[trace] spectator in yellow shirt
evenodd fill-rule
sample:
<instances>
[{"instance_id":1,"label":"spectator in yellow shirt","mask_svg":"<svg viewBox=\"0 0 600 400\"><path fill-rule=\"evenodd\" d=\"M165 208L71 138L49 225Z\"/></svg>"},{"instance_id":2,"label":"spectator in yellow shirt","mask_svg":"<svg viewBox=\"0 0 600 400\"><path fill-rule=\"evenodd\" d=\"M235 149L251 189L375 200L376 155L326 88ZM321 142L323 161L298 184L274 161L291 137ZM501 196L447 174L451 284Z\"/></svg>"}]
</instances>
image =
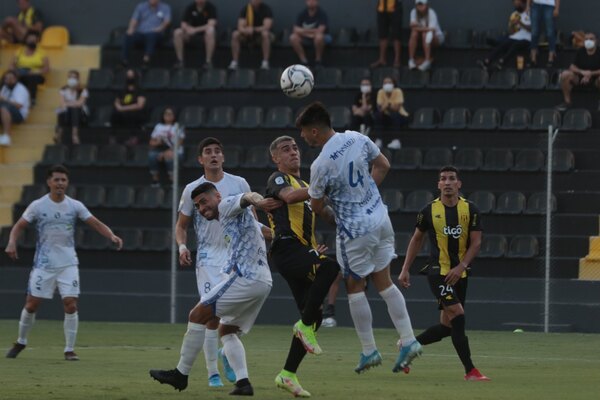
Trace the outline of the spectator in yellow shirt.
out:
<instances>
[{"instance_id":1,"label":"spectator in yellow shirt","mask_svg":"<svg viewBox=\"0 0 600 400\"><path fill-rule=\"evenodd\" d=\"M12 68L18 71L19 77L19 81L25 85L29 92L32 102L36 100L37 86L45 82L44 75L48 73L50 67L48 58L43 50L38 47L39 37L39 33L30 30L26 35L25 40L25 45L18 50L12 62Z\"/></svg>"},{"instance_id":2,"label":"spectator in yellow shirt","mask_svg":"<svg viewBox=\"0 0 600 400\"><path fill-rule=\"evenodd\" d=\"M402 90L396 86L393 77L384 77L382 89L379 90L377 96L377 110L375 113L375 122L376 126L386 127L399 128L405 125L409 122L409 114L404 108L404 96Z\"/></svg>"}]
</instances>

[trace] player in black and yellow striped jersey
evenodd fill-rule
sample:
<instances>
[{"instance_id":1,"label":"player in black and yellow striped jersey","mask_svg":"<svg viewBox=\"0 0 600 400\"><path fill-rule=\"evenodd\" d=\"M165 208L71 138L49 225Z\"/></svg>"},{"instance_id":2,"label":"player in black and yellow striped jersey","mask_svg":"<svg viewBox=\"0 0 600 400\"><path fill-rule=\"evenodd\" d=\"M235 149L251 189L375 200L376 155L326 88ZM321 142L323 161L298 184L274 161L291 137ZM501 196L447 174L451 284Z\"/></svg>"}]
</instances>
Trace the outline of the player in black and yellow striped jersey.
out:
<instances>
[{"instance_id":1,"label":"player in black and yellow striped jersey","mask_svg":"<svg viewBox=\"0 0 600 400\"><path fill-rule=\"evenodd\" d=\"M294 139L288 136L283 136L274 140L270 147L271 156L278 169L268 180L266 196L281 200L285 205L271 211L269 218L274 237L270 252L270 263L276 267L289 286L302 317L294 327L294 335L284 368L275 379L277 386L290 392L295 396L307 397L311 395L301 387L296 376L297 370L307 351L317 354L321 352L314 335L322 320L322 303L331 285L338 275L339 269L337 262L321 254L323 248L317 245L314 234L315 218L309 203L308 184L300 178L300 152ZM306 335L313 337L307 340Z\"/></svg>"},{"instance_id":2,"label":"player in black and yellow striped jersey","mask_svg":"<svg viewBox=\"0 0 600 400\"><path fill-rule=\"evenodd\" d=\"M476 206L459 195L462 184L458 169L452 166L447 166L440 169L438 185L440 196L423 208L417 216L416 228L409 244L399 280L400 284L406 288L410 287L409 269L428 234L431 244L431 254L428 264L421 271L427 274L430 287L439 304L441 310L440 323L429 328L418 336L417 340L423 345L441 341L444 337L451 336L453 345L465 369L465 380L490 380L486 376L482 375L472 363L470 349L465 330L464 304L466 299L468 276L467 272L481 245L482 230L479 211Z\"/></svg>"}]
</instances>

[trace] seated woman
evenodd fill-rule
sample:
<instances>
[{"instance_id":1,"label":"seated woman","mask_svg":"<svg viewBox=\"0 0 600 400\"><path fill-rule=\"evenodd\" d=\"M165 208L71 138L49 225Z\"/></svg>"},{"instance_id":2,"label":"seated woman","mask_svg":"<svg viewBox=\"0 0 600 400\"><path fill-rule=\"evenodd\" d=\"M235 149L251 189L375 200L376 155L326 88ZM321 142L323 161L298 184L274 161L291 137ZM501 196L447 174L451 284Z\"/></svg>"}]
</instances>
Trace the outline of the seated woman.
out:
<instances>
[{"instance_id":1,"label":"seated woman","mask_svg":"<svg viewBox=\"0 0 600 400\"><path fill-rule=\"evenodd\" d=\"M75 70L71 70L68 74L67 84L60 89L61 103L58 111L58 120L54 140L55 143L60 143L65 129L71 129L72 144L80 144L79 129L88 114L86 104L89 95L87 89L81 85L79 72Z\"/></svg>"},{"instance_id":2,"label":"seated woman","mask_svg":"<svg viewBox=\"0 0 600 400\"><path fill-rule=\"evenodd\" d=\"M48 58L43 50L38 47L39 39L39 33L35 31L28 31L25 37L24 46L19 49L12 60L12 68L18 72L19 77L19 81L25 85L29 92L33 104L36 97L38 85L45 83L44 75L49 72L50 66Z\"/></svg>"},{"instance_id":3,"label":"seated woman","mask_svg":"<svg viewBox=\"0 0 600 400\"><path fill-rule=\"evenodd\" d=\"M183 159L183 142L185 135L183 128L177 123L174 109L171 107L166 107L163 113L161 122L156 125L151 135L149 143L150 148L148 156L149 168L152 180L152 187L159 187L159 164L164 163L167 169L170 182L173 182L173 165L175 140L178 142L178 157L181 162Z\"/></svg>"},{"instance_id":4,"label":"seated woman","mask_svg":"<svg viewBox=\"0 0 600 400\"><path fill-rule=\"evenodd\" d=\"M413 69L417 68L422 71L428 70L431 66L431 55L433 47L437 47L443 44L445 37L438 20L437 15L433 9L428 6L428 0L416 0L415 8L412 9L410 15L410 25L411 33L409 41L409 68ZM425 59L418 67L415 60L416 51L419 41L422 42Z\"/></svg>"},{"instance_id":5,"label":"seated woman","mask_svg":"<svg viewBox=\"0 0 600 400\"><path fill-rule=\"evenodd\" d=\"M352 119L351 128L356 131L359 131L368 136L374 124L373 115L373 99L371 95L372 91L372 87L370 79L366 78L361 80L360 85L360 93L357 93L354 104L352 106Z\"/></svg>"},{"instance_id":6,"label":"seated woman","mask_svg":"<svg viewBox=\"0 0 600 400\"><path fill-rule=\"evenodd\" d=\"M126 71L126 80L124 90L114 99L114 107L111 119L111 123L113 127L120 128L139 129L147 121L146 103L146 99L140 91L139 86L139 77L137 73L133 68Z\"/></svg>"},{"instance_id":7,"label":"seated woman","mask_svg":"<svg viewBox=\"0 0 600 400\"><path fill-rule=\"evenodd\" d=\"M378 91L377 98L377 110L375 113L375 123L377 126L399 128L405 125L409 122L409 114L404 108L404 98L402 90L396 87L393 78L388 76L383 79L383 87Z\"/></svg>"}]
</instances>

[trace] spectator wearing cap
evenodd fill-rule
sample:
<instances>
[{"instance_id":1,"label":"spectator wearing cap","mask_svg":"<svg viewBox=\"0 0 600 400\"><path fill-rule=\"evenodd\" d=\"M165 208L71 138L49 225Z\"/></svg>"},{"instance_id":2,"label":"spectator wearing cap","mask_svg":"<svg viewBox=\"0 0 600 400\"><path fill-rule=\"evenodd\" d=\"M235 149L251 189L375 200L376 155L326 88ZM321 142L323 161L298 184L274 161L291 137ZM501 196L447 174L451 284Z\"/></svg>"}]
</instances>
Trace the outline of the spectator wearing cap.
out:
<instances>
[{"instance_id":1,"label":"spectator wearing cap","mask_svg":"<svg viewBox=\"0 0 600 400\"><path fill-rule=\"evenodd\" d=\"M420 40L422 43L425 59L418 67L419 70L426 71L431 67L431 59L432 47L437 47L443 44L445 37L441 29L436 12L428 6L428 0L416 0L415 5L410 14L410 23L411 33L409 43L409 68L413 69L417 68L415 57L418 44Z\"/></svg>"}]
</instances>

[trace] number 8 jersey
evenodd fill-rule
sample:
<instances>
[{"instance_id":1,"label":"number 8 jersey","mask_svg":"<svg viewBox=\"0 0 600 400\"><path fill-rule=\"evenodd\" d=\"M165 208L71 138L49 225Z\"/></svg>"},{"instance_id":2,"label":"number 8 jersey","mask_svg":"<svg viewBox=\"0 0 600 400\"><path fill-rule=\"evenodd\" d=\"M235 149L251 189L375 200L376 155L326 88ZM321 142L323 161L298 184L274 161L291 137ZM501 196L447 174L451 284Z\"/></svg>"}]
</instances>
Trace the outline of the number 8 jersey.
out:
<instances>
[{"instance_id":1,"label":"number 8 jersey","mask_svg":"<svg viewBox=\"0 0 600 400\"><path fill-rule=\"evenodd\" d=\"M370 174L369 162L379 156L380 150L368 137L353 131L347 131L343 133L336 133L325 143L320 154L311 166L311 173L309 194L312 198L319 199L327 196L335 213L338 233L351 239L363 236L377 229L388 217L387 208L383 203L377 186Z\"/></svg>"}]
</instances>

